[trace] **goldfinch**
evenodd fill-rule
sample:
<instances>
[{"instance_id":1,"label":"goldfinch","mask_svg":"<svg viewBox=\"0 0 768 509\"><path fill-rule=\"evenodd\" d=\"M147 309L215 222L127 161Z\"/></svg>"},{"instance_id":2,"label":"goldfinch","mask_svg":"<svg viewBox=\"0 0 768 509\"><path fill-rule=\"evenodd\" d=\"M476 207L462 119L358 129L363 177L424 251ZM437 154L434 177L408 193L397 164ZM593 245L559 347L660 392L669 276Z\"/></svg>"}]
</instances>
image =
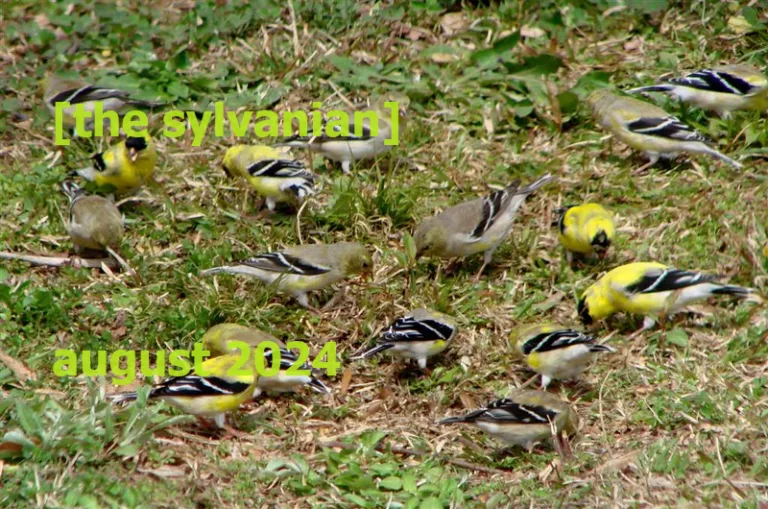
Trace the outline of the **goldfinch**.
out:
<instances>
[{"instance_id":1,"label":"goldfinch","mask_svg":"<svg viewBox=\"0 0 768 509\"><path fill-rule=\"evenodd\" d=\"M270 334L259 330L232 323L223 323L212 327L204 335L202 339L202 350L209 352L211 357L238 353L242 353L236 342L245 343L251 349L249 353L253 354L260 343L267 343L274 346L264 348L263 359L263 364L267 370L271 366L272 348L278 349L280 353L280 367L278 373L273 376L261 376L258 385L259 389L270 392L292 392L299 386L308 385L314 390L321 393L329 393L330 389L312 374L309 362L291 369L298 360L296 354L286 348L284 343ZM308 374L292 374L297 370L310 372Z\"/></svg>"},{"instance_id":2,"label":"goldfinch","mask_svg":"<svg viewBox=\"0 0 768 509\"><path fill-rule=\"evenodd\" d=\"M294 135L277 145L308 149L334 161L341 162L343 173L349 173L352 163L359 160L374 158L391 149L392 145L386 145L385 141L393 138L392 108L385 106L385 102L393 102L397 104L397 114L398 140L402 138L407 111L410 101L405 95L393 94L392 96L380 97L375 101L371 109L362 111L357 113L347 112L349 123L347 136L342 136L343 132L336 125L324 124L322 128L322 134L314 134L310 125L309 136ZM355 116L367 112L372 112L376 115L378 132L373 136L371 119L363 116L357 129L360 129L360 135L356 135L356 129ZM335 132L338 136L329 137L329 130Z\"/></svg>"},{"instance_id":3,"label":"goldfinch","mask_svg":"<svg viewBox=\"0 0 768 509\"><path fill-rule=\"evenodd\" d=\"M569 262L573 260L574 256L590 256L595 253L602 258L607 252L615 236L614 214L599 204L593 203L586 203L581 205L565 207L559 210L559 218L557 224L559 232L559 240L565 250Z\"/></svg>"},{"instance_id":4,"label":"goldfinch","mask_svg":"<svg viewBox=\"0 0 768 509\"><path fill-rule=\"evenodd\" d=\"M476 199L451 207L421 223L415 230L414 237L418 257L426 255L444 258L464 257L483 252L484 262L475 277L476 282L490 261L494 251L510 233L517 211L528 196L536 190L553 179L549 173L527 186L520 188L516 183L485 197Z\"/></svg>"},{"instance_id":5,"label":"goldfinch","mask_svg":"<svg viewBox=\"0 0 768 509\"><path fill-rule=\"evenodd\" d=\"M143 107L148 108L161 106L161 103L132 99L129 92L117 89L96 86L78 79L68 79L55 75L51 75L43 80L42 84L44 89L43 96L46 106L53 116L57 102L67 102L71 105L63 110L63 125L67 128L75 128L74 112L77 105L83 105L85 111L93 113L97 102L102 104L102 111L115 111L119 113L130 107ZM86 128L91 129L93 125L93 116L86 121Z\"/></svg>"},{"instance_id":6,"label":"goldfinch","mask_svg":"<svg viewBox=\"0 0 768 509\"><path fill-rule=\"evenodd\" d=\"M109 186L119 193L123 193L135 190L145 184L153 174L157 158L155 145L151 137L148 135L144 137L129 137L102 153L94 155L92 159L92 166L76 171L79 176L96 183L99 187Z\"/></svg>"},{"instance_id":7,"label":"goldfinch","mask_svg":"<svg viewBox=\"0 0 768 509\"><path fill-rule=\"evenodd\" d=\"M234 265L211 268L200 273L206 275L224 273L249 275L257 278L266 284L275 284L278 290L291 294L301 306L309 308L308 292L322 289L342 280L361 273L370 273L373 268L372 255L359 243L342 242L333 244L318 244L293 246L281 251L258 255Z\"/></svg>"},{"instance_id":8,"label":"goldfinch","mask_svg":"<svg viewBox=\"0 0 768 509\"><path fill-rule=\"evenodd\" d=\"M714 67L693 72L681 77L662 80L662 83L631 89L628 93L664 92L694 106L715 112L722 117L728 118L734 110L754 110L763 111L768 109L768 78L758 69L749 65L737 64Z\"/></svg>"},{"instance_id":9,"label":"goldfinch","mask_svg":"<svg viewBox=\"0 0 768 509\"><path fill-rule=\"evenodd\" d=\"M367 359L383 351L389 351L395 356L403 358L416 360L421 369L426 369L428 358L440 353L446 349L457 332L456 322L453 318L445 314L423 308L410 311L405 317L399 318L385 331L381 335L377 345L358 356L351 358L354 360Z\"/></svg>"},{"instance_id":10,"label":"goldfinch","mask_svg":"<svg viewBox=\"0 0 768 509\"><path fill-rule=\"evenodd\" d=\"M485 407L462 416L445 418L437 423L442 425L447 424L464 423L473 424L506 445L523 447L531 452L535 443L553 436L557 437L563 433L574 434L577 430L577 416L567 403L548 393L540 391L520 390L506 398L491 402Z\"/></svg>"},{"instance_id":11,"label":"goldfinch","mask_svg":"<svg viewBox=\"0 0 768 509\"><path fill-rule=\"evenodd\" d=\"M261 145L250 146L246 145L237 145L228 149L224 156L223 167L229 176L242 176L261 195L265 197L268 210L274 210L278 202L285 202L301 204L306 198L314 193L315 180L313 174L307 170L301 162L291 159L274 148Z\"/></svg>"},{"instance_id":12,"label":"goldfinch","mask_svg":"<svg viewBox=\"0 0 768 509\"><path fill-rule=\"evenodd\" d=\"M212 419L220 429L225 425L225 414L238 409L240 405L251 400L258 389L259 376L254 367L247 365L240 366L240 355L226 355L208 359L201 364L202 372L170 378L153 387L149 394L148 398L164 400L188 414ZM112 394L109 398L118 403L135 400L138 395L134 392ZM238 370L244 374L237 374Z\"/></svg>"},{"instance_id":13,"label":"goldfinch","mask_svg":"<svg viewBox=\"0 0 768 509\"><path fill-rule=\"evenodd\" d=\"M90 249L102 251L118 249L124 233L123 216L113 202L100 196L89 195L72 181L64 181L61 186L70 200L69 215L67 230L76 248L81 249Z\"/></svg>"},{"instance_id":14,"label":"goldfinch","mask_svg":"<svg viewBox=\"0 0 768 509\"><path fill-rule=\"evenodd\" d=\"M675 269L657 262L637 262L620 266L610 271L589 287L582 295L578 302L577 311L583 323L588 324L607 317L617 312L640 314L645 316L642 330L648 330L655 324L655 320L651 315L663 315L670 316L682 310L691 304L719 295L728 295L760 302L760 298L753 289L738 286L715 283L721 276L707 275L698 272Z\"/></svg>"},{"instance_id":15,"label":"goldfinch","mask_svg":"<svg viewBox=\"0 0 768 509\"><path fill-rule=\"evenodd\" d=\"M542 389L546 389L552 380L562 380L575 378L585 371L596 354L616 351L607 345L597 344L594 338L576 330L562 328L549 325L531 325L521 327L513 334L512 338L518 351L524 358L527 365L536 372L542 375Z\"/></svg>"},{"instance_id":16,"label":"goldfinch","mask_svg":"<svg viewBox=\"0 0 768 509\"><path fill-rule=\"evenodd\" d=\"M285 348L280 348L280 360L279 369L276 375L270 376L261 376L258 382L258 388L266 392L282 393L289 392L293 392L299 387L307 385L313 390L319 393L328 394L332 391L326 385L311 373L312 369L311 365L307 362L297 367L298 358L295 353ZM267 370L272 364L273 353L272 349L268 348L264 350L264 365ZM294 373L297 371L302 371L307 373L301 374Z\"/></svg>"},{"instance_id":17,"label":"goldfinch","mask_svg":"<svg viewBox=\"0 0 768 509\"><path fill-rule=\"evenodd\" d=\"M247 344L252 347L256 347L263 342L271 342L281 348L285 348L285 344L277 338L270 334L260 330L233 323L221 323L212 327L201 337L202 349L209 352L211 357L219 356L237 352L238 350L232 346L232 342L242 342Z\"/></svg>"},{"instance_id":18,"label":"goldfinch","mask_svg":"<svg viewBox=\"0 0 768 509\"><path fill-rule=\"evenodd\" d=\"M680 153L707 154L720 159L737 168L742 168L743 165L708 146L709 140L690 126L683 123L677 118L668 114L662 109L654 105L629 97L616 95L609 88L602 88L591 93L587 100L594 118L601 127L629 146L644 153L650 161L636 171L639 172L655 164L661 158L674 158Z\"/></svg>"}]
</instances>

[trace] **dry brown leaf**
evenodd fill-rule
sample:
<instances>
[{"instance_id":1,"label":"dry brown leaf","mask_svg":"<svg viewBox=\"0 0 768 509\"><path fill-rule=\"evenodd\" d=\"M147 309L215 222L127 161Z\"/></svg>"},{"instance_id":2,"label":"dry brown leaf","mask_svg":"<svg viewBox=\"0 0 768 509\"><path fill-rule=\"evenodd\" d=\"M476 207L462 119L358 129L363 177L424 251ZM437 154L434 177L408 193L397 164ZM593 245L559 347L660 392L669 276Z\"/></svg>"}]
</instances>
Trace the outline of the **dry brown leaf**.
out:
<instances>
[{"instance_id":1,"label":"dry brown leaf","mask_svg":"<svg viewBox=\"0 0 768 509\"><path fill-rule=\"evenodd\" d=\"M440 24L446 36L450 36L454 35L466 29L469 25L469 21L467 20L462 12L454 12L443 15L440 19Z\"/></svg>"},{"instance_id":2,"label":"dry brown leaf","mask_svg":"<svg viewBox=\"0 0 768 509\"><path fill-rule=\"evenodd\" d=\"M474 409L479 408L472 397L468 394L463 392L459 396L460 401L461 401L464 408L469 409Z\"/></svg>"},{"instance_id":3,"label":"dry brown leaf","mask_svg":"<svg viewBox=\"0 0 768 509\"><path fill-rule=\"evenodd\" d=\"M635 37L626 42L623 47L625 51L635 51L641 48L645 40L641 37Z\"/></svg>"},{"instance_id":4,"label":"dry brown leaf","mask_svg":"<svg viewBox=\"0 0 768 509\"><path fill-rule=\"evenodd\" d=\"M347 367L344 371L342 377L340 393L343 395L347 394L351 382L352 376L352 372L351 368Z\"/></svg>"},{"instance_id":5,"label":"dry brown leaf","mask_svg":"<svg viewBox=\"0 0 768 509\"><path fill-rule=\"evenodd\" d=\"M186 474L186 469L182 467L171 466L169 465L165 465L155 469L147 469L140 467L136 468L138 472L153 475L161 479L182 477Z\"/></svg>"},{"instance_id":6,"label":"dry brown leaf","mask_svg":"<svg viewBox=\"0 0 768 509\"><path fill-rule=\"evenodd\" d=\"M520 33L521 37L532 38L537 38L545 36L546 32L542 29L538 27L531 27L526 25L521 28Z\"/></svg>"},{"instance_id":7,"label":"dry brown leaf","mask_svg":"<svg viewBox=\"0 0 768 509\"><path fill-rule=\"evenodd\" d=\"M3 362L15 375L19 381L24 382L30 379L33 380L37 380L36 374L29 369L21 362L8 355L2 350L0 350L0 362Z\"/></svg>"},{"instance_id":8,"label":"dry brown leaf","mask_svg":"<svg viewBox=\"0 0 768 509\"><path fill-rule=\"evenodd\" d=\"M445 53L434 53L429 57L432 61L439 64L443 64L453 62L459 60L460 58L458 55Z\"/></svg>"},{"instance_id":9,"label":"dry brown leaf","mask_svg":"<svg viewBox=\"0 0 768 509\"><path fill-rule=\"evenodd\" d=\"M622 470L631 464L639 452L637 450L609 460L595 468L594 472L599 475L601 474L617 472Z\"/></svg>"}]
</instances>

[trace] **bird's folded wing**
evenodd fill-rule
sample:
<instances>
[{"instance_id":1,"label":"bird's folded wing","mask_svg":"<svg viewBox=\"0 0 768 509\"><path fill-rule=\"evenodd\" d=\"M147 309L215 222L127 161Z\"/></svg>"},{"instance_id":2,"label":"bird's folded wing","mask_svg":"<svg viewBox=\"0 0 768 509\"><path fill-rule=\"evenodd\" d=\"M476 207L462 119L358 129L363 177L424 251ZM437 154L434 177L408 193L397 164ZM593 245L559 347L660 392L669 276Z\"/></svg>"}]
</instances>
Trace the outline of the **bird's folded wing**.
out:
<instances>
[{"instance_id":1,"label":"bird's folded wing","mask_svg":"<svg viewBox=\"0 0 768 509\"><path fill-rule=\"evenodd\" d=\"M351 117L347 129L347 135L342 135L343 132L340 125L334 125L330 128L336 135L331 137L328 132L329 128L326 123L322 125L321 134L314 136L295 136L288 139L286 143L298 141L299 142L304 142L308 144L318 144L337 141L346 141L350 142L357 141L364 141L372 139L372 132L370 128L367 124L363 123L356 125ZM383 126L379 125L379 133ZM359 137L357 134L356 127L359 131Z\"/></svg>"},{"instance_id":2,"label":"bird's folded wing","mask_svg":"<svg viewBox=\"0 0 768 509\"><path fill-rule=\"evenodd\" d=\"M520 404L508 399L503 399L492 402L476 420L525 424L546 424L555 420L559 412L553 409L542 406Z\"/></svg>"},{"instance_id":3,"label":"bird's folded wing","mask_svg":"<svg viewBox=\"0 0 768 509\"><path fill-rule=\"evenodd\" d=\"M710 69L705 69L688 74L683 77L669 79L668 82L674 84L706 91L738 95L747 95L753 92L755 87L743 79L733 74L723 71L717 71Z\"/></svg>"},{"instance_id":4,"label":"bird's folded wing","mask_svg":"<svg viewBox=\"0 0 768 509\"><path fill-rule=\"evenodd\" d=\"M253 177L295 178L298 177L302 178L313 179L312 174L306 170L305 166L300 161L281 159L271 160L269 159L256 162L247 167L246 171Z\"/></svg>"},{"instance_id":5,"label":"bird's folded wing","mask_svg":"<svg viewBox=\"0 0 768 509\"><path fill-rule=\"evenodd\" d=\"M453 326L436 320L428 319L418 320L412 317L405 317L397 320L385 331L381 334L381 342L399 342L422 341L447 340L451 338L456 329Z\"/></svg>"},{"instance_id":6,"label":"bird's folded wing","mask_svg":"<svg viewBox=\"0 0 768 509\"><path fill-rule=\"evenodd\" d=\"M708 142L708 139L691 127L681 122L675 117L670 116L657 118L645 117L626 123L626 128L633 133L683 141L689 141Z\"/></svg>"},{"instance_id":7,"label":"bird's folded wing","mask_svg":"<svg viewBox=\"0 0 768 509\"><path fill-rule=\"evenodd\" d=\"M50 99L50 103L54 105L58 102L68 102L71 104L75 104L93 101L101 101L112 98L126 99L130 96L127 92L117 89L112 89L94 86L95 85L89 85L82 87L63 91L57 94Z\"/></svg>"},{"instance_id":8,"label":"bird's folded wing","mask_svg":"<svg viewBox=\"0 0 768 509\"><path fill-rule=\"evenodd\" d=\"M242 381L226 380L226 379L214 376L203 377L196 375L188 375L183 377L171 378L155 388L152 392L154 396L171 396L184 397L207 396L222 396L239 394L246 390L250 385Z\"/></svg>"},{"instance_id":9,"label":"bird's folded wing","mask_svg":"<svg viewBox=\"0 0 768 509\"><path fill-rule=\"evenodd\" d=\"M555 350L579 344L589 344L594 343L594 338L574 330L558 330L560 331L546 332L537 335L531 338L523 344L522 350L525 355L535 352L543 352Z\"/></svg>"},{"instance_id":10,"label":"bird's folded wing","mask_svg":"<svg viewBox=\"0 0 768 509\"><path fill-rule=\"evenodd\" d=\"M274 272L295 275L318 275L328 273L331 269L330 267L314 264L295 256L280 252L275 252L256 256L240 263L251 267L270 272Z\"/></svg>"},{"instance_id":11,"label":"bird's folded wing","mask_svg":"<svg viewBox=\"0 0 768 509\"><path fill-rule=\"evenodd\" d=\"M699 284L711 282L716 280L720 277L713 275L706 275L698 272L681 270L672 268L668 269L655 268L645 271L638 280L631 284L625 286L622 291L626 294L645 294L679 290Z\"/></svg>"},{"instance_id":12,"label":"bird's folded wing","mask_svg":"<svg viewBox=\"0 0 768 509\"><path fill-rule=\"evenodd\" d=\"M510 188L497 191L483 199L482 206L482 213L481 218L470 235L470 238L478 240L491 228L500 215L506 203L506 199Z\"/></svg>"}]
</instances>

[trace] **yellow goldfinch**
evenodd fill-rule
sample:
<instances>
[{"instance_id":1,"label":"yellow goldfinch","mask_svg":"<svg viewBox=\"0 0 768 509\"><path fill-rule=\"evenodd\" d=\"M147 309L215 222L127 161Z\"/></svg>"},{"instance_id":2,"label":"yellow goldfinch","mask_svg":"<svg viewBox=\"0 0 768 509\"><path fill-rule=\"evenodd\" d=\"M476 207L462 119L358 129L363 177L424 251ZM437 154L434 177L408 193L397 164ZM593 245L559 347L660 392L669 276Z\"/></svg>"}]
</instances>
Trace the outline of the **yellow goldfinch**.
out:
<instances>
[{"instance_id":1,"label":"yellow goldfinch","mask_svg":"<svg viewBox=\"0 0 768 509\"><path fill-rule=\"evenodd\" d=\"M45 103L51 114L55 114L55 107L57 102L67 102L71 105L63 111L63 123L65 128L71 128L75 127L74 114L77 105L83 105L85 111L93 113L96 103L101 103L103 111L115 111L119 113L130 107L144 107L148 108L160 106L161 103L132 99L129 92L117 89L96 86L78 79L68 79L53 75L43 79L44 91L43 95ZM93 116L85 123L88 129L93 128Z\"/></svg>"},{"instance_id":2,"label":"yellow goldfinch","mask_svg":"<svg viewBox=\"0 0 768 509\"><path fill-rule=\"evenodd\" d=\"M223 165L224 170L231 176L239 175L246 179L253 188L261 195L265 197L268 210L274 210L277 203L282 202L302 203L306 197L314 193L315 180L313 174L307 170L301 162L291 159L274 148L261 145L250 146L246 145L237 145L228 149L224 156Z\"/></svg>"},{"instance_id":3,"label":"yellow goldfinch","mask_svg":"<svg viewBox=\"0 0 768 509\"><path fill-rule=\"evenodd\" d=\"M240 355L226 355L208 359L201 364L202 374L193 373L183 376L170 378L153 387L148 398L164 400L188 414L212 419L220 429L225 425L225 414L239 408L241 404L251 400L257 390L259 377L253 365L239 367ZM136 392L115 393L109 397L115 402L133 401L137 398ZM240 370L244 374L237 374Z\"/></svg>"},{"instance_id":4,"label":"yellow goldfinch","mask_svg":"<svg viewBox=\"0 0 768 509\"><path fill-rule=\"evenodd\" d=\"M381 335L377 345L358 356L351 358L354 360L370 358L380 352L387 351L398 357L417 360L420 369L427 369L427 358L440 353L446 349L457 332L456 322L453 318L445 314L423 308L419 308L410 312L404 317L398 319L385 331Z\"/></svg>"},{"instance_id":5,"label":"yellow goldfinch","mask_svg":"<svg viewBox=\"0 0 768 509\"><path fill-rule=\"evenodd\" d=\"M280 347L284 348L285 344L277 338L270 334L260 330L233 323L221 323L210 328L203 336L201 340L203 350L210 352L210 356L213 357L234 353L238 350L232 347L231 343L236 342L243 342L254 348L263 342L271 342Z\"/></svg>"},{"instance_id":6,"label":"yellow goldfinch","mask_svg":"<svg viewBox=\"0 0 768 509\"><path fill-rule=\"evenodd\" d=\"M234 265L211 268L202 272L202 275L225 273L250 275L257 278L266 284L275 284L278 290L289 293L304 307L310 307L307 292L320 290L349 277L362 273L372 272L373 264L370 253L359 243L343 242L333 244L318 244L293 246L281 251L259 255Z\"/></svg>"},{"instance_id":7,"label":"yellow goldfinch","mask_svg":"<svg viewBox=\"0 0 768 509\"><path fill-rule=\"evenodd\" d=\"M718 295L726 295L753 300L757 302L761 301L753 289L738 286L715 283L721 276L707 275L698 272L675 269L656 262L637 262L620 266L610 271L587 289L582 295L578 303L578 314L585 324L605 318L617 312L640 314L645 316L642 330L649 330L655 323L655 319L648 315L661 315L670 316L682 310L691 304Z\"/></svg>"},{"instance_id":8,"label":"yellow goldfinch","mask_svg":"<svg viewBox=\"0 0 768 509\"><path fill-rule=\"evenodd\" d=\"M661 158L674 158L680 153L707 154L718 158L737 168L742 168L743 165L708 146L709 140L697 131L657 106L629 97L616 95L606 87L595 91L588 97L587 102L591 108L593 116L601 127L629 146L644 153L650 161L636 171L639 172L653 165Z\"/></svg>"},{"instance_id":9,"label":"yellow goldfinch","mask_svg":"<svg viewBox=\"0 0 768 509\"><path fill-rule=\"evenodd\" d=\"M506 398L494 401L485 407L461 416L442 419L438 424L468 423L476 426L503 443L522 447L531 452L535 443L553 436L557 437L563 433L570 434L576 433L578 420L576 414L567 403L548 393L540 391L520 390Z\"/></svg>"},{"instance_id":10,"label":"yellow goldfinch","mask_svg":"<svg viewBox=\"0 0 768 509\"><path fill-rule=\"evenodd\" d=\"M106 151L93 156L93 165L75 172L87 180L95 182L99 186L111 186L118 194L134 190L145 184L153 174L157 158L155 145L151 137L148 135L144 137L129 137L115 145Z\"/></svg>"},{"instance_id":11,"label":"yellow goldfinch","mask_svg":"<svg viewBox=\"0 0 768 509\"><path fill-rule=\"evenodd\" d=\"M558 220L559 240L565 249L569 262L573 260L574 254L579 256L597 253L601 258L605 256L615 236L614 214L597 203L586 203L581 205L566 207L558 211L560 215Z\"/></svg>"},{"instance_id":12,"label":"yellow goldfinch","mask_svg":"<svg viewBox=\"0 0 768 509\"><path fill-rule=\"evenodd\" d=\"M78 249L92 249L101 251L117 249L122 239L124 232L123 217L113 202L100 196L89 195L72 181L64 181L61 186L70 199L69 220L67 227L68 232L73 242Z\"/></svg>"},{"instance_id":13,"label":"yellow goldfinch","mask_svg":"<svg viewBox=\"0 0 768 509\"><path fill-rule=\"evenodd\" d=\"M212 327L204 335L202 339L202 350L210 352L210 357L238 353L242 353L236 342L246 343L253 354L257 346L262 343L272 344L274 348L280 351L280 367L278 373L273 376L261 376L258 385L259 389L270 392L292 392L300 385L308 385L314 390L321 393L329 393L330 389L318 379L311 374L311 366L307 363L291 369L298 360L296 354L287 349L284 343L270 334L259 330L232 323L223 323ZM272 348L266 347L262 356L264 360L264 365L268 370L271 365ZM293 370L309 371L309 374L293 374Z\"/></svg>"},{"instance_id":14,"label":"yellow goldfinch","mask_svg":"<svg viewBox=\"0 0 768 509\"><path fill-rule=\"evenodd\" d=\"M384 103L389 102L397 103L398 123L398 140L402 138L408 107L411 101L405 96L397 93L391 96L380 97L376 100L370 110L376 114L378 130L376 136L373 135L371 121L367 118L362 119L359 136L355 134L356 128L353 112L348 112L349 123L347 136L342 136L343 132L339 129L334 129L339 135L333 137L329 136L327 124L322 126L322 134L314 136L310 125L309 136L296 135L277 145L308 149L321 154L327 158L342 163L342 169L344 173L349 173L352 162L360 160L373 158L391 149L392 145L386 145L385 141L393 137L393 125L390 119L392 110Z\"/></svg>"},{"instance_id":15,"label":"yellow goldfinch","mask_svg":"<svg viewBox=\"0 0 768 509\"><path fill-rule=\"evenodd\" d=\"M483 252L485 261L475 277L476 282L490 261L494 251L509 234L518 209L530 194L554 178L549 173L527 186L521 188L515 183L486 197L476 199L453 206L434 216L423 221L415 230L414 237L418 257L426 255L444 258L464 257Z\"/></svg>"},{"instance_id":16,"label":"yellow goldfinch","mask_svg":"<svg viewBox=\"0 0 768 509\"><path fill-rule=\"evenodd\" d=\"M628 93L663 92L702 109L714 111L722 117L728 118L734 110L750 110L765 111L768 107L768 78L757 68L744 64L736 64L715 67L696 71L681 77L665 79L659 84L631 89Z\"/></svg>"},{"instance_id":17,"label":"yellow goldfinch","mask_svg":"<svg viewBox=\"0 0 768 509\"><path fill-rule=\"evenodd\" d=\"M596 354L616 351L612 348L606 345L597 344L594 338L576 330L562 328L549 325L532 325L520 327L514 334L512 338L516 345L517 349L524 358L528 366L536 372L542 375L542 389L546 389L552 380L561 380L575 378L585 371Z\"/></svg>"}]
</instances>

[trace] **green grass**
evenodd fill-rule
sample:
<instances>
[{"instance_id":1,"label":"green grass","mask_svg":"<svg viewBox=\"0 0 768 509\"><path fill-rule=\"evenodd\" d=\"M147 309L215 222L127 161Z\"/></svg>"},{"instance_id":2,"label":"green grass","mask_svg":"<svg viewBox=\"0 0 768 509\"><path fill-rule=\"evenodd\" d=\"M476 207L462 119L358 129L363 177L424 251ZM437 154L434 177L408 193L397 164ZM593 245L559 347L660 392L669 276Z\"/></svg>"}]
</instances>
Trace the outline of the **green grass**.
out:
<instances>
[{"instance_id":1,"label":"green grass","mask_svg":"<svg viewBox=\"0 0 768 509\"><path fill-rule=\"evenodd\" d=\"M725 274L735 283L767 289L765 160L768 131L764 117L745 112L725 121L659 96L651 99L714 138L721 150L748 163L743 172L702 157L633 177L642 160L617 142L610 149L580 102L593 87L608 82L622 88L650 83L658 76L732 61L766 66L768 18L749 2L691 2L587 0L571 2L356 2L344 0L284 3L215 1L106 3L83 0L62 3L7 1L0 12L2 78L7 87L0 114L0 250L36 254L66 253L71 246L62 221L67 202L56 186L100 145L98 140L75 140L66 150L53 145L53 122L35 91L45 72L57 69L135 91L139 98L164 100L175 108L201 110L221 99L230 108L298 110L317 100L338 106L337 90L355 103L387 91L405 92L411 99L408 131L403 143L376 161L359 163L349 178L330 162L298 153L318 174L321 189L301 215L299 236L295 217L281 213L258 218L257 201L221 171L219 161L234 139L208 136L201 147L193 147L191 132L178 139L156 137L161 153L154 184L122 207L128 230L120 252L141 277L69 267L54 269L5 260L0 268L0 348L36 375L36 380L19 380L19 372L0 363L0 507L237 507L268 506L453 507L705 505L757 507L768 500L768 427L766 309L723 301L700 307L705 316L680 318L631 342L626 339L639 325L637 318L617 316L593 330L621 351L603 358L579 383L553 384L551 390L573 403L581 422L573 457L564 461L551 447L499 456L495 442L470 428L437 428L435 420L462 411L465 397L481 405L531 378L508 344L508 333L518 324L541 320L576 325L575 296L602 272L624 262L647 259ZM329 382L337 391L329 399L307 393L263 400L233 415L229 422L246 435L235 437L212 434L166 405L142 401L122 409L109 406L102 394L116 390L109 379L57 378L51 371L56 348L162 350L189 347L210 325L230 320L268 330L280 338L307 340L316 354L326 341L337 341L343 367L353 370L349 392L340 393L341 374ZM198 278L200 269L299 242L358 240L376 250L374 281L343 286L337 302L320 314L303 309L255 281L240 277ZM419 219L519 178L525 183L548 171L560 179L533 195L519 212L512 241L502 245L480 283L470 282L482 259L470 258L452 269L432 259L415 264L411 233ZM403 311L424 305L455 315L462 330L451 350L433 362L430 375L402 373L386 357L353 365L345 361ZM559 205L595 200L618 212L619 235L607 261L574 269L565 266L551 222ZM455 463L462 460L486 468L483 472ZM742 18L749 33L733 32Z\"/></svg>"}]
</instances>

